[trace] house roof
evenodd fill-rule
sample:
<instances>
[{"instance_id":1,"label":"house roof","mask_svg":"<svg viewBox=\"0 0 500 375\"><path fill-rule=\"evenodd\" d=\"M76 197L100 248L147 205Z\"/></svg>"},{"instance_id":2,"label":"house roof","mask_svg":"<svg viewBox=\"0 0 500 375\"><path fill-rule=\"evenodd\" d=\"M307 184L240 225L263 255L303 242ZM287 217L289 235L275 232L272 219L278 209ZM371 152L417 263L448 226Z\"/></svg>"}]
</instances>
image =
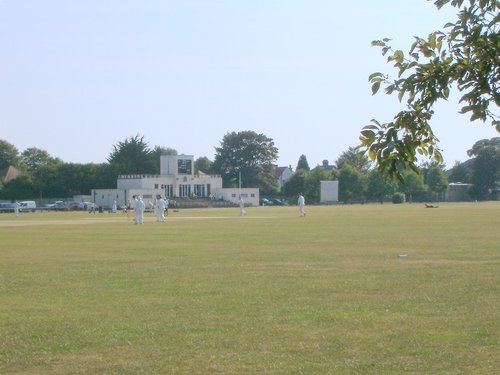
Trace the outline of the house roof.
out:
<instances>
[{"instance_id":1,"label":"house roof","mask_svg":"<svg viewBox=\"0 0 500 375\"><path fill-rule=\"evenodd\" d=\"M15 179L21 175L21 172L16 168L12 166L9 166L9 167L5 169L0 171L0 178L6 183L10 181Z\"/></svg>"},{"instance_id":2,"label":"house roof","mask_svg":"<svg viewBox=\"0 0 500 375\"><path fill-rule=\"evenodd\" d=\"M285 171L286 170L291 169L288 167L280 167L276 166L275 169L275 173L277 177L281 177Z\"/></svg>"}]
</instances>

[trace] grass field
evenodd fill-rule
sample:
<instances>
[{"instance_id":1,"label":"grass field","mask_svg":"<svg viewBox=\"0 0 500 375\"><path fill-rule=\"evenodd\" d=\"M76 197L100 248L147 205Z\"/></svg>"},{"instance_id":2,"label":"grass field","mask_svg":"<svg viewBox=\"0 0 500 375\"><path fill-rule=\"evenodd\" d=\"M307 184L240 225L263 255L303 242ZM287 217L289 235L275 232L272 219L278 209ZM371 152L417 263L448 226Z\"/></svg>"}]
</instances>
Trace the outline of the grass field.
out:
<instances>
[{"instance_id":1,"label":"grass field","mask_svg":"<svg viewBox=\"0 0 500 375\"><path fill-rule=\"evenodd\" d=\"M0 215L0 374L491 374L500 373L500 203L441 204L437 209L426 209L422 204L329 206L307 207L307 217L299 218L297 207L270 207L248 208L246 217L239 217L239 209L188 209L170 213L166 223L156 223L151 214L142 225L134 225L126 214L44 213Z\"/></svg>"}]
</instances>

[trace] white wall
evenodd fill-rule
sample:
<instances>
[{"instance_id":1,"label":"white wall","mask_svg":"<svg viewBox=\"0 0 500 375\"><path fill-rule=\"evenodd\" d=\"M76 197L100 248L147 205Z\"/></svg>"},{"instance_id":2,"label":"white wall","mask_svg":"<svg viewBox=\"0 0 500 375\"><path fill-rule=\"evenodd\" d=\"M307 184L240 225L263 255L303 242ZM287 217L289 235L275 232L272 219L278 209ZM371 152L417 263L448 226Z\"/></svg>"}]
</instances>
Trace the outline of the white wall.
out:
<instances>
[{"instance_id":1,"label":"white wall","mask_svg":"<svg viewBox=\"0 0 500 375\"><path fill-rule=\"evenodd\" d=\"M235 204L239 204L240 191L242 197L244 201L246 206L259 206L260 197L259 188L241 188L243 189L235 188L223 188L221 189L217 189L213 191L216 199L222 198L223 200L231 202Z\"/></svg>"}]
</instances>

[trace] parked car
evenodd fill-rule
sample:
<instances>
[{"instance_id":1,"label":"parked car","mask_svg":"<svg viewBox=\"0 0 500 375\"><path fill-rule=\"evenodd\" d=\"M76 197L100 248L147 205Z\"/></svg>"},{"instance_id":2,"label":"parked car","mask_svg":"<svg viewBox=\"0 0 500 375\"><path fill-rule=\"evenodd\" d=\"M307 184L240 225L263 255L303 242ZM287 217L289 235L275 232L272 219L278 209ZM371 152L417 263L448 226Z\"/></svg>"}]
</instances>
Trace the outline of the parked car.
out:
<instances>
[{"instance_id":1,"label":"parked car","mask_svg":"<svg viewBox=\"0 0 500 375\"><path fill-rule=\"evenodd\" d=\"M19 202L19 211L22 212L33 212L36 208L36 202L34 201L23 201Z\"/></svg>"},{"instance_id":2,"label":"parked car","mask_svg":"<svg viewBox=\"0 0 500 375\"><path fill-rule=\"evenodd\" d=\"M83 202L79 202L71 201L72 202L67 202L67 204L68 210L72 211L77 210L84 210L84 206Z\"/></svg>"},{"instance_id":3,"label":"parked car","mask_svg":"<svg viewBox=\"0 0 500 375\"><path fill-rule=\"evenodd\" d=\"M273 205L280 205L278 206L286 205L286 201L284 199L272 198L271 200L270 198L270 203L271 201Z\"/></svg>"},{"instance_id":4,"label":"parked car","mask_svg":"<svg viewBox=\"0 0 500 375\"><path fill-rule=\"evenodd\" d=\"M272 203L266 198L261 198L260 201L260 205L265 206L271 205Z\"/></svg>"},{"instance_id":5,"label":"parked car","mask_svg":"<svg viewBox=\"0 0 500 375\"><path fill-rule=\"evenodd\" d=\"M0 213L13 212L14 210L12 203L6 202L1 202L0 205Z\"/></svg>"},{"instance_id":6,"label":"parked car","mask_svg":"<svg viewBox=\"0 0 500 375\"><path fill-rule=\"evenodd\" d=\"M55 201L54 203L50 203L45 205L45 208L50 209L55 209L60 206L62 206L64 202L62 201Z\"/></svg>"}]
</instances>

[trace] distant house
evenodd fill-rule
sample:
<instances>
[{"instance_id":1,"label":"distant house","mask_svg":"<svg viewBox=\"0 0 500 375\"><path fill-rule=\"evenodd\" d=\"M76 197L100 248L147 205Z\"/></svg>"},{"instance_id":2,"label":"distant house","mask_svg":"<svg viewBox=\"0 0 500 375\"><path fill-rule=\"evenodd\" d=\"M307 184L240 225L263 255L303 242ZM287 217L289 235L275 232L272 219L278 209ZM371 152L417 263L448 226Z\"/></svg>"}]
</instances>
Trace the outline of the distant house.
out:
<instances>
[{"instance_id":1,"label":"distant house","mask_svg":"<svg viewBox=\"0 0 500 375\"><path fill-rule=\"evenodd\" d=\"M5 183L7 183L15 179L21 175L21 172L16 168L12 166L9 166L9 167L1 171L0 172L0 179Z\"/></svg>"},{"instance_id":2,"label":"distant house","mask_svg":"<svg viewBox=\"0 0 500 375\"><path fill-rule=\"evenodd\" d=\"M287 167L283 167L275 166L275 173L280 189L282 189L286 181L293 175L293 171L291 167L292 166Z\"/></svg>"},{"instance_id":3,"label":"distant house","mask_svg":"<svg viewBox=\"0 0 500 375\"><path fill-rule=\"evenodd\" d=\"M327 161L326 159L322 161L322 167L326 170L330 171L335 169L335 166L334 165L330 165L328 159Z\"/></svg>"}]
</instances>

